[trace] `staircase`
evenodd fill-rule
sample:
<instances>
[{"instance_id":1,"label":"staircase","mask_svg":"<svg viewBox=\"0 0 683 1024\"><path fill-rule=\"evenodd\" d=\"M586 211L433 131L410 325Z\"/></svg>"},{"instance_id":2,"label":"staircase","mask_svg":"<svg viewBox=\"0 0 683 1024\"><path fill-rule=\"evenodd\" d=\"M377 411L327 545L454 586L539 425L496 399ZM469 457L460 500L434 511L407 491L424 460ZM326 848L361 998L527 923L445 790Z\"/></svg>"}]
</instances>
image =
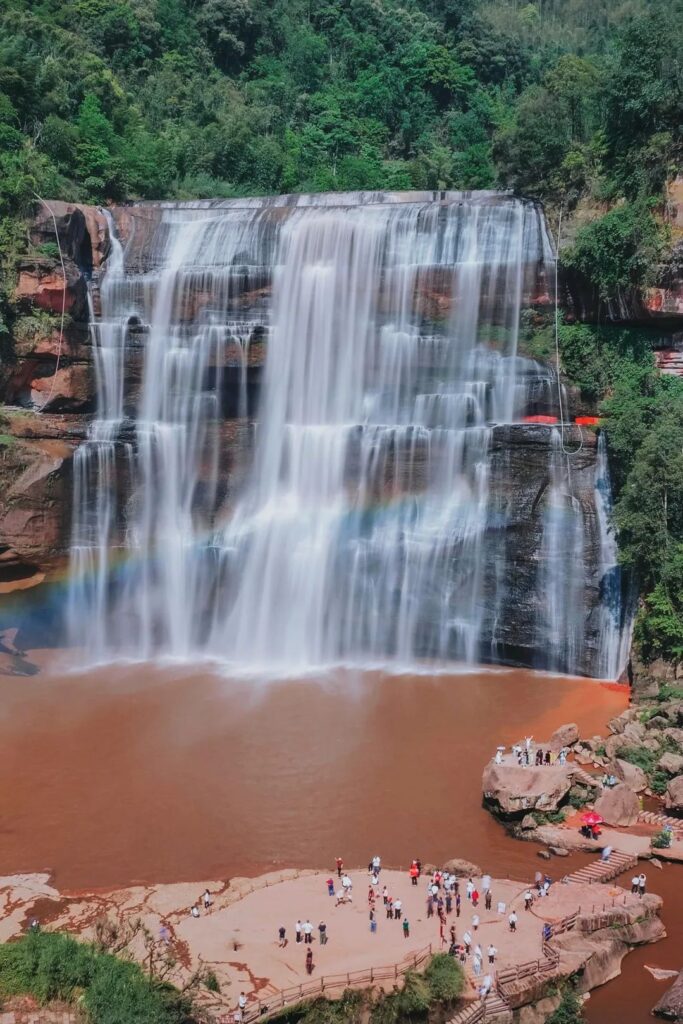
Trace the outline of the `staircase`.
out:
<instances>
[{"instance_id":1,"label":"staircase","mask_svg":"<svg viewBox=\"0 0 683 1024\"><path fill-rule=\"evenodd\" d=\"M479 999L467 1005L456 1013L446 1024L488 1024L493 1021L497 1024L512 1024L513 1014L510 1006L498 992L492 990L485 1000Z\"/></svg>"},{"instance_id":2,"label":"staircase","mask_svg":"<svg viewBox=\"0 0 683 1024\"><path fill-rule=\"evenodd\" d=\"M602 783L594 776L575 764L572 764L570 773L573 782L579 783L587 787L592 788L603 789Z\"/></svg>"},{"instance_id":3,"label":"staircase","mask_svg":"<svg viewBox=\"0 0 683 1024\"><path fill-rule=\"evenodd\" d=\"M617 850L613 850L608 861L598 860L564 877L562 881L569 884L580 884L603 883L608 882L624 872L636 866L638 862L637 856Z\"/></svg>"},{"instance_id":4,"label":"staircase","mask_svg":"<svg viewBox=\"0 0 683 1024\"><path fill-rule=\"evenodd\" d=\"M641 811L638 816L638 821L647 824L655 825L661 828L668 826L676 833L683 833L683 819L673 818L664 814L650 811Z\"/></svg>"}]
</instances>

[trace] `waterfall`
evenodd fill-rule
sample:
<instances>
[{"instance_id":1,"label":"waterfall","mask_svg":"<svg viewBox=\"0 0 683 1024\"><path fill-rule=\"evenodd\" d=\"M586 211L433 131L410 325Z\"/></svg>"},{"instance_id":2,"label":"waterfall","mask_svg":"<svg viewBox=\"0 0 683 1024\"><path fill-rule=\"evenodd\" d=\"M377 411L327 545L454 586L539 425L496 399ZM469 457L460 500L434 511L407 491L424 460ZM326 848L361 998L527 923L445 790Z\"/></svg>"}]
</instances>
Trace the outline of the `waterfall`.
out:
<instances>
[{"instance_id":1,"label":"waterfall","mask_svg":"<svg viewBox=\"0 0 683 1024\"><path fill-rule=\"evenodd\" d=\"M554 258L542 216L534 205L499 193L357 194L135 207L123 246L111 224L112 246L100 287L101 314L93 323L99 405L88 439L76 454L69 606L70 641L89 660L159 657L218 660L236 671L295 674L338 662L409 667L421 662L498 660L500 623L509 612L510 513L493 473L496 430L527 430L522 418L557 387L552 371L518 353L520 310L543 291L544 267ZM555 668L584 672L584 521L562 484L561 452L548 445L549 485L543 511L542 570L535 585L549 594L543 614L529 614L527 647L551 648ZM243 459L226 434L225 397L231 386L226 370L237 359L236 409L240 439L250 436L249 362L256 338L267 350L252 455Z\"/></svg>"},{"instance_id":2,"label":"waterfall","mask_svg":"<svg viewBox=\"0 0 683 1024\"><path fill-rule=\"evenodd\" d=\"M605 436L602 430L598 437L595 483L597 516L599 528L601 557L599 565L600 587L599 619L600 655L598 674L605 679L617 679L627 663L631 636L631 621L632 617L628 592L624 588L621 569L618 562L618 551L612 517L612 494Z\"/></svg>"}]
</instances>

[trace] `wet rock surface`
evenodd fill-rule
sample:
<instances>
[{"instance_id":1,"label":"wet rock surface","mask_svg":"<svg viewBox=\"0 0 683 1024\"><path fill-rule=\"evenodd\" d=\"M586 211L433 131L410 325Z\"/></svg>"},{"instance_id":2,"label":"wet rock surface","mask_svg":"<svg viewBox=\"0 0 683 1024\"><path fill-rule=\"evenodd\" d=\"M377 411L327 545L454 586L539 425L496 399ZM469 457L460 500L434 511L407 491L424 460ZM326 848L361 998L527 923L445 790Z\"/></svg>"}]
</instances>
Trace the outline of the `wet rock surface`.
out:
<instances>
[{"instance_id":1,"label":"wet rock surface","mask_svg":"<svg viewBox=\"0 0 683 1024\"><path fill-rule=\"evenodd\" d=\"M683 970L673 984L653 1008L653 1014L657 1017L670 1021L679 1022L683 1021Z\"/></svg>"}]
</instances>

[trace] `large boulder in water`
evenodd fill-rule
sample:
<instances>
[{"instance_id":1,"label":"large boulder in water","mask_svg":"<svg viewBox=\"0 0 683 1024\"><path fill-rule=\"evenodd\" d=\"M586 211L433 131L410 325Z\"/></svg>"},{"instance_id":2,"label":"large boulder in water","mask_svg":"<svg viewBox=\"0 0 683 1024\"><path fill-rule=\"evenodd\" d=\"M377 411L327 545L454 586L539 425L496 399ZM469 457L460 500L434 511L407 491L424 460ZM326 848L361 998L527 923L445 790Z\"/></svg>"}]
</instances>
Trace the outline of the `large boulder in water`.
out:
<instances>
[{"instance_id":1,"label":"large boulder in water","mask_svg":"<svg viewBox=\"0 0 683 1024\"><path fill-rule=\"evenodd\" d=\"M505 817L522 817L531 810L547 812L556 810L567 795L572 784L570 771L565 766L520 766L516 764L497 764L491 761L483 772L482 787L485 800L492 805L497 812Z\"/></svg>"},{"instance_id":2,"label":"large boulder in water","mask_svg":"<svg viewBox=\"0 0 683 1024\"><path fill-rule=\"evenodd\" d=\"M683 1021L683 970L676 980L661 999L657 1003L652 1011L654 1015L665 1019L671 1021L679 1022Z\"/></svg>"},{"instance_id":3,"label":"large boulder in water","mask_svg":"<svg viewBox=\"0 0 683 1024\"><path fill-rule=\"evenodd\" d=\"M635 793L626 784L622 783L611 789L604 790L596 802L594 808L596 813L600 815L607 824L617 826L634 824L637 820L640 809L640 802Z\"/></svg>"},{"instance_id":4,"label":"large boulder in water","mask_svg":"<svg viewBox=\"0 0 683 1024\"><path fill-rule=\"evenodd\" d=\"M559 751L564 747L568 747L579 741L579 731L578 727L574 722L560 726L552 735L549 742L550 749L554 751Z\"/></svg>"},{"instance_id":5,"label":"large boulder in water","mask_svg":"<svg viewBox=\"0 0 683 1024\"><path fill-rule=\"evenodd\" d=\"M679 775L668 783L664 798L665 807L669 810L683 811L683 775Z\"/></svg>"},{"instance_id":6,"label":"large boulder in water","mask_svg":"<svg viewBox=\"0 0 683 1024\"><path fill-rule=\"evenodd\" d=\"M467 860L459 858L454 858L445 862L443 866L443 870L460 877L466 877L470 878L479 877L482 875L481 867Z\"/></svg>"}]
</instances>

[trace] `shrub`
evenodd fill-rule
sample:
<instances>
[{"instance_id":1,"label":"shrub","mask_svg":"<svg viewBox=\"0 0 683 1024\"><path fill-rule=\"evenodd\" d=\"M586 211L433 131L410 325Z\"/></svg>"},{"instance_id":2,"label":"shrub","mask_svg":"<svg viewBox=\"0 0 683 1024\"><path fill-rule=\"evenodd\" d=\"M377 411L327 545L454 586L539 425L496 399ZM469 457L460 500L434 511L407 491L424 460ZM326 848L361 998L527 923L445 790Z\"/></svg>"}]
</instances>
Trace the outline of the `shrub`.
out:
<instances>
[{"instance_id":1,"label":"shrub","mask_svg":"<svg viewBox=\"0 0 683 1024\"><path fill-rule=\"evenodd\" d=\"M670 847L672 840L672 835L670 831L666 830L662 830L654 836L651 841L652 848L663 849Z\"/></svg>"},{"instance_id":2,"label":"shrub","mask_svg":"<svg viewBox=\"0 0 683 1024\"><path fill-rule=\"evenodd\" d=\"M0 945L0 997L29 993L41 1003L59 999L68 1002L81 1001L92 1024L190 1024L190 1001L170 985L150 981L137 964L97 951L91 944L79 942L63 933L30 932L16 942Z\"/></svg>"},{"instance_id":3,"label":"shrub","mask_svg":"<svg viewBox=\"0 0 683 1024\"><path fill-rule=\"evenodd\" d=\"M464 976L461 966L452 956L442 953L434 955L425 971L425 977L428 983L430 996L433 1001L445 1004L454 1003L460 996L464 986Z\"/></svg>"},{"instance_id":4,"label":"shrub","mask_svg":"<svg viewBox=\"0 0 683 1024\"><path fill-rule=\"evenodd\" d=\"M561 1002L557 1008L547 1019L546 1024L581 1024L584 1020L581 1003L574 988L569 986L564 989Z\"/></svg>"}]
</instances>

